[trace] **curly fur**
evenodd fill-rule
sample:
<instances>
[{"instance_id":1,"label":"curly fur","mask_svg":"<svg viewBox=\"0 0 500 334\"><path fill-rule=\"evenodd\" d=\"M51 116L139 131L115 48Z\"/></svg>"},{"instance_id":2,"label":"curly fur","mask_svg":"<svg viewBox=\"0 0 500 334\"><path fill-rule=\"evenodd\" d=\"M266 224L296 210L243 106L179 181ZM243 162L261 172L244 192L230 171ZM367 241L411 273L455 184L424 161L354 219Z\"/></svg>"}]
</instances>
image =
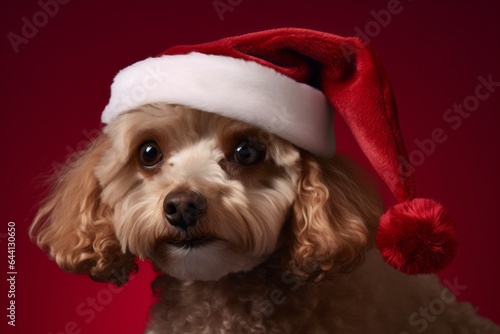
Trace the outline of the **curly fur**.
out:
<instances>
[{"instance_id":1,"label":"curly fur","mask_svg":"<svg viewBox=\"0 0 500 334\"><path fill-rule=\"evenodd\" d=\"M382 212L381 201L370 184L354 164L340 154L329 160L320 158L258 128L220 116L180 106L153 104L123 114L110 124L87 150L74 157L57 177L51 194L41 206L30 231L37 244L66 271L88 275L95 280L122 283L136 270L135 257L151 260L160 273L153 286L158 302L152 308L147 333L316 333L454 333L500 333L497 326L477 316L469 304L456 302L451 292L441 285L435 276L406 276L387 266L373 247L378 218ZM168 223L163 210L163 199L174 191L193 190L205 197L208 203L206 213L195 226L183 230ZM238 165L232 157L236 143L249 137L266 147L265 160L249 168ZM155 141L164 153L161 162L153 168L144 168L138 161L138 147L145 141ZM431 320L411 319L413 313L444 296L448 299L445 309ZM210 240L196 247L179 247L178 242L195 239Z\"/></svg>"},{"instance_id":2,"label":"curly fur","mask_svg":"<svg viewBox=\"0 0 500 334\"><path fill-rule=\"evenodd\" d=\"M111 222L111 209L107 206L103 205L100 198L101 190L93 169L102 153L106 151L109 145L107 140L102 137L97 140L85 151L80 153L69 161L66 168L55 178L52 193L41 206L30 229L30 233L35 239L39 247L47 251L60 267L69 272L82 274L86 273L93 279L99 281L110 281L120 284L126 283L129 274L137 269L133 256L128 253L122 253ZM120 275L116 275L117 270L121 271Z\"/></svg>"},{"instance_id":3,"label":"curly fur","mask_svg":"<svg viewBox=\"0 0 500 334\"><path fill-rule=\"evenodd\" d=\"M374 230L382 209L378 198L366 183L359 182L362 178L357 175L355 166L347 160L337 157L330 160L320 159L303 152L302 162L303 166L302 175L298 183L295 202L292 229L294 237L293 247L291 252L293 259L291 266L299 269L295 274L302 274L300 268L306 268L311 261L317 264L318 270L325 273L329 271L336 265L345 267L356 266L362 259L367 246L371 244L369 237Z\"/></svg>"}]
</instances>

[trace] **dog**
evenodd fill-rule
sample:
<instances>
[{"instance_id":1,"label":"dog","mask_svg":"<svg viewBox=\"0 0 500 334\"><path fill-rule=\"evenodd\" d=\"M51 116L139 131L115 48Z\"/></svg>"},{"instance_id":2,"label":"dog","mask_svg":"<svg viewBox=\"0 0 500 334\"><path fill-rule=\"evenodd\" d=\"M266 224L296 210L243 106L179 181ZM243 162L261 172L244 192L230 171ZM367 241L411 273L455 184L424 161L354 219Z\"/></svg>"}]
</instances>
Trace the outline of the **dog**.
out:
<instances>
[{"instance_id":1,"label":"dog","mask_svg":"<svg viewBox=\"0 0 500 334\"><path fill-rule=\"evenodd\" d=\"M453 283L442 285L436 275L405 275L386 264L375 246L375 233L383 208L373 184L360 168L347 157L337 154L330 158L319 157L263 129L238 120L180 105L152 103L125 112L107 126L88 148L70 159L65 169L54 177L54 186L50 196L42 203L29 231L39 246L67 272L89 275L95 281L111 281L121 286L137 269L136 258L151 260L159 274L152 286L158 301L152 308L146 334L233 333L373 333L500 333L499 327L489 320L479 317L471 305L456 300Z\"/></svg>"}]
</instances>

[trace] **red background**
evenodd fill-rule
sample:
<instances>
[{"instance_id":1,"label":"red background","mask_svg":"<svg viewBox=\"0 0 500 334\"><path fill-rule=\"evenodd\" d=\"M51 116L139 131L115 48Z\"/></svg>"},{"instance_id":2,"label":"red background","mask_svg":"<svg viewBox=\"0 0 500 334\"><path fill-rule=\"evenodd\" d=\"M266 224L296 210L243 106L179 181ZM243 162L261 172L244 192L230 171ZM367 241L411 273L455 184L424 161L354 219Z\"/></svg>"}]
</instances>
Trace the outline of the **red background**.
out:
<instances>
[{"instance_id":1,"label":"red background","mask_svg":"<svg viewBox=\"0 0 500 334\"><path fill-rule=\"evenodd\" d=\"M220 19L211 0L197 1L72 1L59 7L59 11L15 53L6 35L11 32L21 35L24 17L33 22L33 15L42 9L35 0L3 2L0 6L1 57L0 141L2 157L0 216L1 328L6 328L7 288L5 284L7 254L5 234L8 220L17 223L17 283L16 287L17 327L8 329L6 333L141 333L152 300L149 284L154 277L149 264L142 264L139 274L120 291L90 280L86 277L64 273L28 240L27 230L43 191L42 176L88 141L87 137L100 128L100 114L108 99L111 80L118 70L134 62L155 54L172 45L196 43L273 27L294 26L322 30L342 35L354 35L355 26L364 31L367 23L374 20L373 13L387 8L389 1L372 1L368 4L334 0L311 1L222 0L236 5ZM400 118L409 152L419 150L414 141L428 139L435 128L442 128L448 138L415 169L420 197L432 197L444 203L452 212L458 225L461 243L456 259L440 277L468 286L459 299L471 301L482 314L500 323L500 268L500 225L498 212L500 180L497 175L500 165L498 159L500 87L454 130L442 119L445 111L474 93L480 76L492 75L494 81L500 81L499 12L498 1L448 1L444 4L421 0L401 0L402 11L379 31L373 30L370 43L381 55L391 76L400 111ZM362 163L366 161L341 122L336 122L340 149L349 152ZM96 311L92 314L89 304L93 298L100 298ZM382 186L387 204L392 203L392 198Z\"/></svg>"}]
</instances>

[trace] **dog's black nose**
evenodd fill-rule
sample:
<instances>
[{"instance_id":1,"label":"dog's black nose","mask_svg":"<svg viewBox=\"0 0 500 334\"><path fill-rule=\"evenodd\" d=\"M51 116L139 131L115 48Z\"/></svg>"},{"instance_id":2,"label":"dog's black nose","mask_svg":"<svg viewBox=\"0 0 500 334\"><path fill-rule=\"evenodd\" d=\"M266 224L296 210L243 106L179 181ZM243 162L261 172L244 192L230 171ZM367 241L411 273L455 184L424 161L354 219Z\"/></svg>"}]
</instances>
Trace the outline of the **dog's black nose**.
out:
<instances>
[{"instance_id":1,"label":"dog's black nose","mask_svg":"<svg viewBox=\"0 0 500 334\"><path fill-rule=\"evenodd\" d=\"M196 225L201 217L206 213L207 207L207 201L205 197L199 193L191 190L183 190L177 190L170 193L164 199L163 205L165 216L170 224L185 229Z\"/></svg>"}]
</instances>

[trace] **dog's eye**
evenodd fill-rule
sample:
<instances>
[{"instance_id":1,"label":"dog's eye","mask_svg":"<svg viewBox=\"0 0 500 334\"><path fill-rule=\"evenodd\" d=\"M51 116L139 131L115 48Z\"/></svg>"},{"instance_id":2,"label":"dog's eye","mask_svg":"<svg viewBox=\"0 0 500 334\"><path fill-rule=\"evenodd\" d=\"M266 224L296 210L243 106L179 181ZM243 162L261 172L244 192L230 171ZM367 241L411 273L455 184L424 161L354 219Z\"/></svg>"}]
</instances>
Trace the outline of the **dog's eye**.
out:
<instances>
[{"instance_id":1,"label":"dog's eye","mask_svg":"<svg viewBox=\"0 0 500 334\"><path fill-rule=\"evenodd\" d=\"M153 142L145 142L139 147L138 154L138 158L139 162L143 167L147 168L151 168L156 166L162 159L163 155L157 143Z\"/></svg>"},{"instance_id":2,"label":"dog's eye","mask_svg":"<svg viewBox=\"0 0 500 334\"><path fill-rule=\"evenodd\" d=\"M247 139L240 142L235 148L233 157L234 161L243 166L253 166L257 164L262 161L265 157L265 147L261 144L251 139Z\"/></svg>"}]
</instances>

